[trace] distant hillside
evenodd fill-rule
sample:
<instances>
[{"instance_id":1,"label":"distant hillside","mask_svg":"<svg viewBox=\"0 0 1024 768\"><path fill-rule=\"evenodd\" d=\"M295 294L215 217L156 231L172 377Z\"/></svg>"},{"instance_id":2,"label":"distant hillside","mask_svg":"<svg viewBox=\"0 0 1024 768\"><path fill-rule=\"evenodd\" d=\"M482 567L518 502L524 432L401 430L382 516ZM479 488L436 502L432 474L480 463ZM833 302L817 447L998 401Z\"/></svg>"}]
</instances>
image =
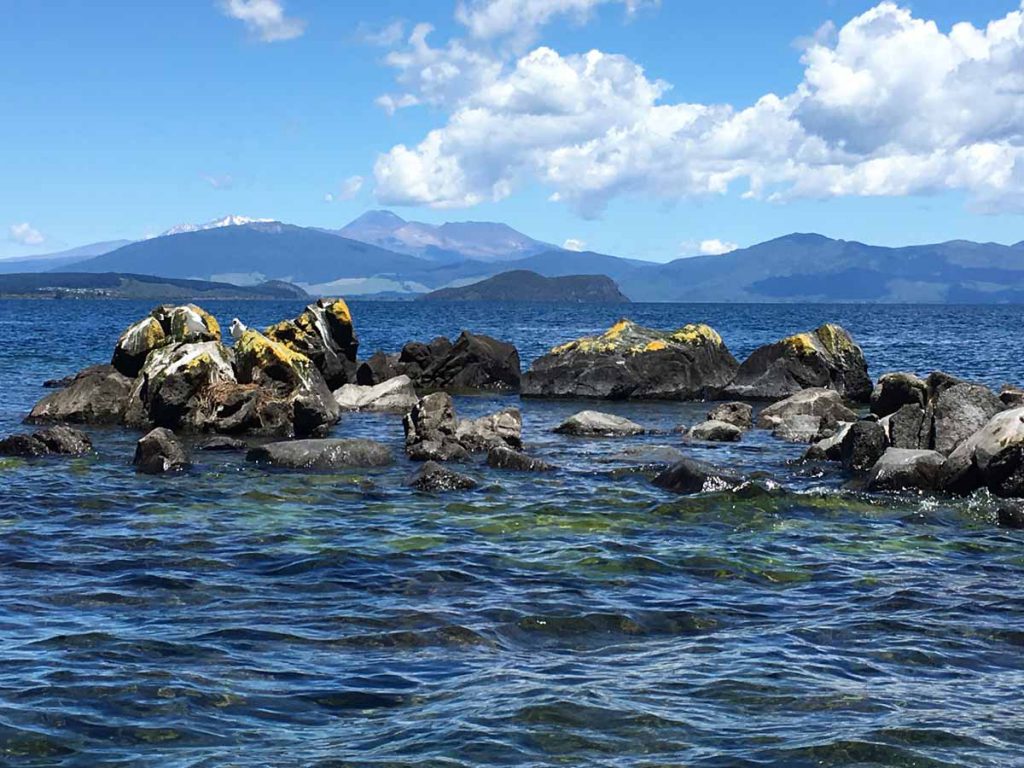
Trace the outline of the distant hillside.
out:
<instances>
[{"instance_id":1,"label":"distant hillside","mask_svg":"<svg viewBox=\"0 0 1024 768\"><path fill-rule=\"evenodd\" d=\"M555 248L555 246L535 240L502 223L486 222L451 222L437 226L424 223L407 221L389 211L369 211L334 233L352 239L440 263L449 263L470 260L482 262L504 262L513 261Z\"/></svg>"},{"instance_id":2,"label":"distant hillside","mask_svg":"<svg viewBox=\"0 0 1024 768\"><path fill-rule=\"evenodd\" d=\"M519 301L585 303L629 303L629 298L624 295L613 280L604 275L577 275L549 278L528 270L518 270L503 273L468 286L440 289L420 297L425 300L464 301Z\"/></svg>"},{"instance_id":3,"label":"distant hillside","mask_svg":"<svg viewBox=\"0 0 1024 768\"><path fill-rule=\"evenodd\" d=\"M0 260L0 274L50 271L56 269L62 268L74 263L115 250L133 241L127 240L115 240L89 244L58 252L34 256L12 258Z\"/></svg>"},{"instance_id":4,"label":"distant hillside","mask_svg":"<svg viewBox=\"0 0 1024 768\"><path fill-rule=\"evenodd\" d=\"M167 300L210 299L305 299L309 296L302 289L287 283L274 281L252 286L239 286L223 283L118 273L23 273L0 275L0 297L45 298L93 298Z\"/></svg>"}]
</instances>

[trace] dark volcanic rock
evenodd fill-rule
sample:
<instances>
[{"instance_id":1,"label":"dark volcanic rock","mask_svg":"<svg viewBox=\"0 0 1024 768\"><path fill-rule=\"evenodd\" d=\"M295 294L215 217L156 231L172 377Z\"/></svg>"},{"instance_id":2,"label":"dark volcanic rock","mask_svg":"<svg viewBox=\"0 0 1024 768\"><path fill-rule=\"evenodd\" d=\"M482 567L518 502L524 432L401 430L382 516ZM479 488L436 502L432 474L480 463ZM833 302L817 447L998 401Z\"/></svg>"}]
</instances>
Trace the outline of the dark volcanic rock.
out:
<instances>
[{"instance_id":1,"label":"dark volcanic rock","mask_svg":"<svg viewBox=\"0 0 1024 768\"><path fill-rule=\"evenodd\" d=\"M417 387L427 390L445 391L451 393L498 392L519 392L521 377L520 359L517 349L512 345L486 336L463 331L448 353L433 361L416 381Z\"/></svg>"},{"instance_id":2,"label":"dark volcanic rock","mask_svg":"<svg viewBox=\"0 0 1024 768\"><path fill-rule=\"evenodd\" d=\"M26 421L31 423L60 422L86 424L110 424L122 422L132 386L132 380L116 371L111 365L90 367L77 374L69 385L44 397L33 408Z\"/></svg>"},{"instance_id":3,"label":"dark volcanic rock","mask_svg":"<svg viewBox=\"0 0 1024 768\"><path fill-rule=\"evenodd\" d=\"M506 447L495 447L488 452L487 462L489 466L496 469L527 472L542 472L554 470L553 466L544 461Z\"/></svg>"},{"instance_id":4,"label":"dark volcanic rock","mask_svg":"<svg viewBox=\"0 0 1024 768\"><path fill-rule=\"evenodd\" d=\"M372 387L380 384L403 374L398 365L398 357L380 352L376 352L358 367L356 375L356 383L361 386Z\"/></svg>"},{"instance_id":5,"label":"dark volcanic rock","mask_svg":"<svg viewBox=\"0 0 1024 768\"><path fill-rule=\"evenodd\" d=\"M688 458L684 458L657 476L653 481L656 486L679 494L691 494L709 491L718 491L738 487L743 481L737 476L721 471L706 463Z\"/></svg>"},{"instance_id":6,"label":"dark volcanic rock","mask_svg":"<svg viewBox=\"0 0 1024 768\"><path fill-rule=\"evenodd\" d=\"M941 471L946 458L936 451L888 448L871 469L867 481L866 487L868 491L889 491L912 490L933 491L939 489L941 482Z\"/></svg>"},{"instance_id":7,"label":"dark volcanic rock","mask_svg":"<svg viewBox=\"0 0 1024 768\"><path fill-rule=\"evenodd\" d=\"M897 411L888 417L888 425L889 441L892 447L900 449L925 449L930 443L930 422L926 425L926 413L923 408L915 404L909 404L903 406Z\"/></svg>"},{"instance_id":8,"label":"dark volcanic rock","mask_svg":"<svg viewBox=\"0 0 1024 768\"><path fill-rule=\"evenodd\" d=\"M739 367L734 380L724 391L725 396L752 399L777 400L810 388L831 388L847 399L867 403L873 390L863 353L845 330L838 325L826 324L812 332L798 334L758 349Z\"/></svg>"},{"instance_id":9,"label":"dark volcanic rock","mask_svg":"<svg viewBox=\"0 0 1024 768\"><path fill-rule=\"evenodd\" d=\"M28 435L13 435L0 440L0 456L35 457L53 455L80 455L92 451L92 444L87 434L63 425L58 425Z\"/></svg>"},{"instance_id":10,"label":"dark volcanic rock","mask_svg":"<svg viewBox=\"0 0 1024 768\"><path fill-rule=\"evenodd\" d=\"M463 490L470 490L477 487L477 481L471 477L450 470L433 461L428 461L408 480L408 485L422 491L431 492L443 492Z\"/></svg>"},{"instance_id":11,"label":"dark volcanic rock","mask_svg":"<svg viewBox=\"0 0 1024 768\"><path fill-rule=\"evenodd\" d=\"M275 442L253 448L247 453L246 460L290 469L331 470L358 468L374 468L388 466L395 460L389 447L378 442L362 439L303 439L298 440Z\"/></svg>"},{"instance_id":12,"label":"dark volcanic rock","mask_svg":"<svg viewBox=\"0 0 1024 768\"><path fill-rule=\"evenodd\" d=\"M163 305L156 307L148 316L133 324L121 334L116 344L111 364L121 373L131 378L136 377L142 369L150 353L162 347L178 343L221 342L221 330L215 318L200 307L190 304L181 306Z\"/></svg>"},{"instance_id":13,"label":"dark volcanic rock","mask_svg":"<svg viewBox=\"0 0 1024 768\"><path fill-rule=\"evenodd\" d=\"M536 397L581 397L607 399L654 399L691 400L717 391L732 380L738 365L717 333L707 325L689 325L674 332L664 332L645 328L627 320L621 320L601 336L580 339L557 347L536 361L524 377L522 395Z\"/></svg>"},{"instance_id":14,"label":"dark volcanic rock","mask_svg":"<svg viewBox=\"0 0 1024 768\"><path fill-rule=\"evenodd\" d=\"M555 428L555 433L581 437L623 437L643 434L646 430L641 426L625 418L595 411L589 410L577 413Z\"/></svg>"},{"instance_id":15,"label":"dark volcanic rock","mask_svg":"<svg viewBox=\"0 0 1024 768\"><path fill-rule=\"evenodd\" d=\"M707 415L706 420L725 422L745 430L753 428L753 408L750 404L741 402L727 402L715 406Z\"/></svg>"},{"instance_id":16,"label":"dark volcanic rock","mask_svg":"<svg viewBox=\"0 0 1024 768\"><path fill-rule=\"evenodd\" d=\"M469 453L457 437L458 423L451 396L443 392L439 392L424 396L403 420L406 451L411 459L421 461L463 461L469 459Z\"/></svg>"},{"instance_id":17,"label":"dark volcanic rock","mask_svg":"<svg viewBox=\"0 0 1024 768\"><path fill-rule=\"evenodd\" d=\"M871 395L871 412L881 418L895 413L903 407L909 405L917 406L923 409L927 403L927 385L921 378L909 373L889 373L881 376Z\"/></svg>"},{"instance_id":18,"label":"dark volcanic rock","mask_svg":"<svg viewBox=\"0 0 1024 768\"><path fill-rule=\"evenodd\" d=\"M888 446L888 442L884 428L877 422L862 420L852 424L843 439L840 448L841 461L846 470L858 472L870 469L884 454Z\"/></svg>"},{"instance_id":19,"label":"dark volcanic rock","mask_svg":"<svg viewBox=\"0 0 1024 768\"><path fill-rule=\"evenodd\" d=\"M998 524L1002 527L1016 530L1024 529L1024 507L1019 503L1005 502L998 506L996 512Z\"/></svg>"},{"instance_id":20,"label":"dark volcanic rock","mask_svg":"<svg viewBox=\"0 0 1024 768\"><path fill-rule=\"evenodd\" d=\"M138 472L149 474L158 474L186 469L191 463L188 454L183 446L173 433L165 428L155 428L138 441L133 462Z\"/></svg>"},{"instance_id":21,"label":"dark volcanic rock","mask_svg":"<svg viewBox=\"0 0 1024 768\"><path fill-rule=\"evenodd\" d=\"M264 333L267 338L280 343L310 359L323 376L331 390L356 381L356 362L359 344L349 308L343 299L320 299L308 306L296 319L283 321L266 329Z\"/></svg>"},{"instance_id":22,"label":"dark volcanic rock","mask_svg":"<svg viewBox=\"0 0 1024 768\"><path fill-rule=\"evenodd\" d=\"M216 436L205 440L196 447L201 451L218 452L234 452L247 450L248 444L241 440L226 436Z\"/></svg>"}]
</instances>

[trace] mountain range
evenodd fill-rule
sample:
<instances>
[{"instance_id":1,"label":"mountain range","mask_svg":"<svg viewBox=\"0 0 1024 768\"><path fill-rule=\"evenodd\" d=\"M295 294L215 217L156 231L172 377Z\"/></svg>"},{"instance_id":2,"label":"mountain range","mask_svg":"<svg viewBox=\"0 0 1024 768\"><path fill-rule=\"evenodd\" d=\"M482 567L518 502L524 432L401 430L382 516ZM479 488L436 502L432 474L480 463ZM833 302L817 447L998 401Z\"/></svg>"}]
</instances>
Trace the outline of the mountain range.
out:
<instances>
[{"instance_id":1,"label":"mountain range","mask_svg":"<svg viewBox=\"0 0 1024 768\"><path fill-rule=\"evenodd\" d=\"M444 288L465 286L510 271L530 271L545 277L604 275L613 279L632 301L720 302L811 302L1024 303L1024 242L1011 245L962 241L902 247L884 247L808 234L792 234L726 254L679 259L663 264L627 259L605 254L565 250L529 237L503 224L487 222L448 223L439 226L407 221L388 211L370 211L338 230L302 227L275 221L228 217L203 225L182 225L164 235L136 242L112 241L41 257L0 261L0 272L76 271L132 273L250 285L276 279L291 282L314 294L413 296Z\"/></svg>"}]
</instances>

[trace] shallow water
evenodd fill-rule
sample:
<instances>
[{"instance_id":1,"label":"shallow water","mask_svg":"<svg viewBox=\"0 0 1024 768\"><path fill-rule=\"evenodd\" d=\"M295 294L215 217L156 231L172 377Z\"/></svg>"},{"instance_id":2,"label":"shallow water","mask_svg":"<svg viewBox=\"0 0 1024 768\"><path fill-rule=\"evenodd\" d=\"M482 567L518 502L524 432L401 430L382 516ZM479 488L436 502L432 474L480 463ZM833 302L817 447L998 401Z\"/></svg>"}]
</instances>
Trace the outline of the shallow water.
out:
<instances>
[{"instance_id":1,"label":"shallow water","mask_svg":"<svg viewBox=\"0 0 1024 768\"><path fill-rule=\"evenodd\" d=\"M636 443L681 445L671 428L700 419L703 404L611 404L603 407L662 432L627 442L567 440L548 431L582 404L522 402L528 448L561 468L551 475L515 475L472 466L479 490L438 497L404 488L411 463L376 472L306 475L260 470L231 455L196 454L200 464L186 475L137 477L129 465L136 434L118 429L90 429L98 454L69 461L0 461L0 764L16 766L550 766L1005 766L1023 763L1024 535L995 527L987 500L870 499L840 490L841 479L787 463L801 451L756 432L738 446L686 449L719 465L772 477L787 489L681 499L661 492L616 453ZM944 307L633 305L629 316L660 328L707 320L740 358L765 341L833 319L850 329L865 349L873 371L941 369L994 385L1023 379L1019 307ZM48 379L106 359L119 330L150 309L145 303L98 302L0 302L0 434L14 431ZM609 326L626 307L354 304L364 352L470 328L516 342L526 362L556 343ZM298 304L210 302L222 323L237 315L253 326L296 315ZM402 427L394 416L352 415L334 432L385 440L401 453ZM477 415L519 402L511 398L459 398L460 415Z\"/></svg>"}]
</instances>

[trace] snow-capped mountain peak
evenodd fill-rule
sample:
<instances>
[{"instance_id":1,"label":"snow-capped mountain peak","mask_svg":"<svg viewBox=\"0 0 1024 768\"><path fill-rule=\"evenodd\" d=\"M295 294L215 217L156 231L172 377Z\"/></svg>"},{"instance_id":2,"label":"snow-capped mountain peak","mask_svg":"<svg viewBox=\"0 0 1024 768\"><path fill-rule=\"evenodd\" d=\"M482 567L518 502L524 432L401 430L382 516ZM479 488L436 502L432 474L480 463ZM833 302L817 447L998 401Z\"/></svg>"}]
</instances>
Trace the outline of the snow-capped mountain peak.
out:
<instances>
[{"instance_id":1,"label":"snow-capped mountain peak","mask_svg":"<svg viewBox=\"0 0 1024 768\"><path fill-rule=\"evenodd\" d=\"M180 224L160 234L160 236L165 236L216 229L225 227L240 226L256 223L269 223L275 221L274 219L264 218L253 218L236 215L229 215L222 218L218 219L202 224Z\"/></svg>"}]
</instances>

